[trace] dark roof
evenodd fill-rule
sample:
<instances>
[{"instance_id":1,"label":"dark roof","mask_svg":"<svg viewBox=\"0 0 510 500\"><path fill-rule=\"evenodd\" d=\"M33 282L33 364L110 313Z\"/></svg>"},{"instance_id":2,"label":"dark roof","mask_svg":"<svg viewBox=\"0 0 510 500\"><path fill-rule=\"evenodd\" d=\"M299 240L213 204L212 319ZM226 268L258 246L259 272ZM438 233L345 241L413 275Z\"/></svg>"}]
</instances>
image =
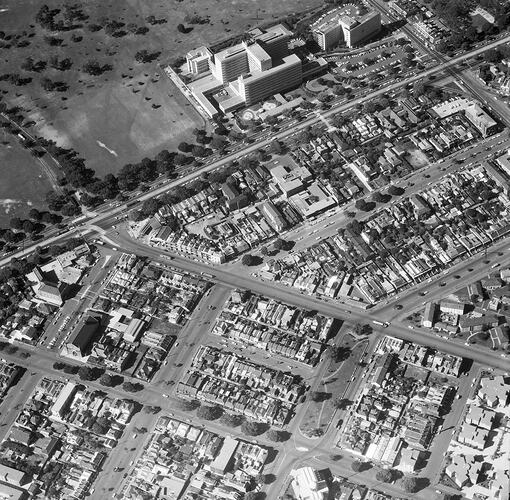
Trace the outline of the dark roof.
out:
<instances>
[{"instance_id":1,"label":"dark roof","mask_svg":"<svg viewBox=\"0 0 510 500\"><path fill-rule=\"evenodd\" d=\"M73 345L79 348L83 354L93 339L100 326L100 322L99 319L93 316L88 316L85 321L81 328L74 333L70 338L68 343Z\"/></svg>"}]
</instances>

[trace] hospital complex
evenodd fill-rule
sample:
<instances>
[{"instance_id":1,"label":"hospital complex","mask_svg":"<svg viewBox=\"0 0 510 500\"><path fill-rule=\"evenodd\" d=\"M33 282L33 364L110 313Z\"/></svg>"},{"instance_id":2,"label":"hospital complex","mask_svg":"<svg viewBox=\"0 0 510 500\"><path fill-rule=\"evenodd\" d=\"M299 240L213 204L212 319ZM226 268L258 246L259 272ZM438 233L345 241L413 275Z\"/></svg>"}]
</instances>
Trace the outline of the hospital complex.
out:
<instances>
[{"instance_id":1,"label":"hospital complex","mask_svg":"<svg viewBox=\"0 0 510 500\"><path fill-rule=\"evenodd\" d=\"M289 46L293 33L281 24L264 29L256 28L247 33L246 40L215 53L206 47L200 47L189 52L186 57L186 71L194 80L186 86L207 116L213 117L221 112L226 113L257 103L275 94L296 88L306 79L316 75L327 67L327 63L322 57L300 56L290 51ZM379 13L362 14L358 7L347 5L327 16L327 19L320 18L311 28L322 50L328 50L343 40L349 48L367 39L380 31L381 25Z\"/></svg>"}]
</instances>

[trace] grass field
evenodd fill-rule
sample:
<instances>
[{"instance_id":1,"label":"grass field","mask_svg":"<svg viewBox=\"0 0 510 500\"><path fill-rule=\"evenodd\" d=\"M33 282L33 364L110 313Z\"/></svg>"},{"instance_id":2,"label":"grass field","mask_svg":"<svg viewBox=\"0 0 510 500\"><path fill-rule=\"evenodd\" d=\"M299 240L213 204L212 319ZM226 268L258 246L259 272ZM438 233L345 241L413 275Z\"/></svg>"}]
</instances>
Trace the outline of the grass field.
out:
<instances>
[{"instance_id":1,"label":"grass field","mask_svg":"<svg viewBox=\"0 0 510 500\"><path fill-rule=\"evenodd\" d=\"M160 65L171 61L197 46L222 40L267 20L275 19L294 11L299 11L322 4L322 0L260 0L256 2L249 0L158 0L91 0L79 3L89 19L83 22L83 28L51 34L33 21L38 10L45 3L51 8L63 7L64 3L56 0L3 0L1 7L8 10L0 13L0 30L13 35L27 33L18 40L29 41L29 46L0 49L3 72L32 77L32 81L21 88L1 81L0 86L9 105L22 105L36 123L35 130L46 137L55 139L59 144L74 147L100 175L116 171L123 165L157 153L163 148L172 149L196 127L204 124L202 119L160 71ZM93 23L105 24L105 18L127 24L132 23L150 28L146 35L128 34L120 38L106 34L104 29L93 33L86 28ZM73 65L69 71L59 71L48 66L39 73L21 71L20 64L28 57L48 61L51 56L71 58ZM83 64L93 58L101 64L111 64L114 68L100 76L90 76L82 72ZM64 82L70 86L66 92L45 92L40 85L42 77ZM141 49L162 54L149 64L138 64L134 58L135 53ZM198 13L207 21L203 24L190 25L185 23L185 16ZM61 46L50 46L45 39L49 34L64 40ZM168 22L152 25L147 24L145 18L150 15ZM187 34L178 33L177 26L180 22L193 29Z\"/></svg>"},{"instance_id":2,"label":"grass field","mask_svg":"<svg viewBox=\"0 0 510 500\"><path fill-rule=\"evenodd\" d=\"M9 219L14 216L26 216L27 211L31 208L45 208L44 196L51 188L51 184L46 178L39 163L30 153L20 146L16 140L0 131L0 140L10 143L0 145L0 227L8 226Z\"/></svg>"}]
</instances>

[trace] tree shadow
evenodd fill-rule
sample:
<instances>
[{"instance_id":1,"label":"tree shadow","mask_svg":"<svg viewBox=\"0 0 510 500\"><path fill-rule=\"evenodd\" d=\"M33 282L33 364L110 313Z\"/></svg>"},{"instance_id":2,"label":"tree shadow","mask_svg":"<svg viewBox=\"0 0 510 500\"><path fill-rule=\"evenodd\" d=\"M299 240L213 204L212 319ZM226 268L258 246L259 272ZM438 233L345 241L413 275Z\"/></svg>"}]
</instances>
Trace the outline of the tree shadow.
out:
<instances>
[{"instance_id":1,"label":"tree shadow","mask_svg":"<svg viewBox=\"0 0 510 500\"><path fill-rule=\"evenodd\" d=\"M292 435L293 434L289 432L284 430L283 431L279 431L279 433L280 441L283 442L288 441L291 437Z\"/></svg>"},{"instance_id":2,"label":"tree shadow","mask_svg":"<svg viewBox=\"0 0 510 500\"><path fill-rule=\"evenodd\" d=\"M344 410L350 407L353 403L351 400L344 398L338 399L340 400L335 401L335 407L339 410Z\"/></svg>"},{"instance_id":3,"label":"tree shadow","mask_svg":"<svg viewBox=\"0 0 510 500\"><path fill-rule=\"evenodd\" d=\"M267 458L265 463L266 465L271 463L274 462L275 459L279 452L279 451L273 448L269 448Z\"/></svg>"},{"instance_id":4,"label":"tree shadow","mask_svg":"<svg viewBox=\"0 0 510 500\"><path fill-rule=\"evenodd\" d=\"M319 403L321 403L328 400L332 398L332 393L321 391L314 391L311 395L310 399L314 402Z\"/></svg>"},{"instance_id":5,"label":"tree shadow","mask_svg":"<svg viewBox=\"0 0 510 500\"><path fill-rule=\"evenodd\" d=\"M122 384L124 382L124 378L122 376L118 375L112 375L111 379L112 385L112 387L115 387Z\"/></svg>"},{"instance_id":6,"label":"tree shadow","mask_svg":"<svg viewBox=\"0 0 510 500\"><path fill-rule=\"evenodd\" d=\"M271 484L276 481L276 476L273 474L266 474L265 480L265 484Z\"/></svg>"},{"instance_id":7,"label":"tree shadow","mask_svg":"<svg viewBox=\"0 0 510 500\"><path fill-rule=\"evenodd\" d=\"M397 469L392 469L392 475L393 479L391 480L395 481L400 479L404 476L403 472Z\"/></svg>"},{"instance_id":8,"label":"tree shadow","mask_svg":"<svg viewBox=\"0 0 510 500\"><path fill-rule=\"evenodd\" d=\"M420 478L416 478L416 487L414 491L417 492L429 487L431 483L430 479L425 477L418 477Z\"/></svg>"},{"instance_id":9,"label":"tree shadow","mask_svg":"<svg viewBox=\"0 0 510 500\"><path fill-rule=\"evenodd\" d=\"M364 472L369 470L373 468L373 464L372 463L368 461L369 462L362 462L359 469L359 472Z\"/></svg>"}]
</instances>

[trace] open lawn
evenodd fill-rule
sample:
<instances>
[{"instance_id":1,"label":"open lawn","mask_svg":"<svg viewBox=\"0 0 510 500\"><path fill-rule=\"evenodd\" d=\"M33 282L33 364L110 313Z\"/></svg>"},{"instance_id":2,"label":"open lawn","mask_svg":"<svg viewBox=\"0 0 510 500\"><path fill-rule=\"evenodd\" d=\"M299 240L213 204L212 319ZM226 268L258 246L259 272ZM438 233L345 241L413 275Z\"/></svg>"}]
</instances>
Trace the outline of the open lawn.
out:
<instances>
[{"instance_id":1,"label":"open lawn","mask_svg":"<svg viewBox=\"0 0 510 500\"><path fill-rule=\"evenodd\" d=\"M203 120L164 75L159 66L186 54L189 49L219 41L244 31L249 27L298 11L321 5L322 0L282 0L275 2L268 0L185 0L126 0L122 2L111 0L92 0L76 3L89 18L74 22L82 26L67 31L51 32L35 23L35 16L42 5L47 4L51 9L63 7L64 2L55 0L3 0L2 7L6 10L0 14L0 30L12 37L1 41L0 56L2 72L32 78L28 84L17 86L8 81L0 81L0 88L7 104L22 106L36 123L35 130L43 136L55 139L59 144L75 148L100 175L117 171L122 166L153 155L163 149L175 149L178 143L189 136L193 127L205 125ZM92 76L83 72L83 67L90 59L113 67L100 75ZM46 62L46 67L38 72L20 69L27 57ZM43 90L41 83L44 78L63 83L69 88L63 92ZM51 67L51 58L56 56L60 59L69 58L73 66L63 71ZM145 49L155 57L150 63L136 63L135 53ZM121 24L108 34L105 28L112 20ZM190 16L201 15L200 24L189 24ZM49 36L63 40L60 45L50 45ZM186 26L187 33L180 33L176 27L181 23ZM98 32L88 29L95 24L102 27ZM146 33L134 34L137 28L148 29ZM63 13L58 13L54 20L64 19ZM27 193L22 199L31 199L31 193ZM155 16L149 24L146 16Z\"/></svg>"},{"instance_id":2,"label":"open lawn","mask_svg":"<svg viewBox=\"0 0 510 500\"><path fill-rule=\"evenodd\" d=\"M30 208L45 208L44 196L51 189L51 185L45 175L39 162L10 135L1 130L0 135L0 177L0 227L7 227L11 217L18 216L25 216Z\"/></svg>"}]
</instances>

